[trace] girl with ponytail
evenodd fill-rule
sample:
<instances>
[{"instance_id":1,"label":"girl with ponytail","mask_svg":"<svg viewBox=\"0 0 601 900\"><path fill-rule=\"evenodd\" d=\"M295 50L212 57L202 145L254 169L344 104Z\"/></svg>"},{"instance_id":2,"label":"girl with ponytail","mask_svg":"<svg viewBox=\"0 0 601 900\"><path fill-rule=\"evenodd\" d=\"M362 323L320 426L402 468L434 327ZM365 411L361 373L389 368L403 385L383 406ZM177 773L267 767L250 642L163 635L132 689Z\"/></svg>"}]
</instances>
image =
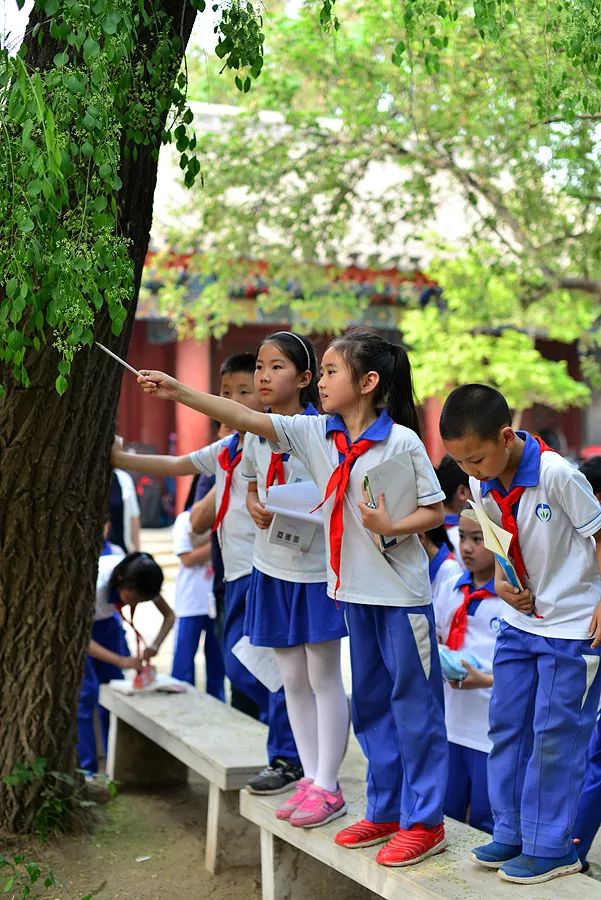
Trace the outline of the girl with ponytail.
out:
<instances>
[{"instance_id":1,"label":"girl with ponytail","mask_svg":"<svg viewBox=\"0 0 601 900\"><path fill-rule=\"evenodd\" d=\"M323 356L318 387L324 415L316 416L255 412L231 401L196 392L158 371L142 371L138 381L146 392L164 399L176 400L236 428L265 437L274 450L296 456L322 492L328 566L328 593L333 602L343 601L351 645L353 726L368 761L366 817L338 833L336 843L349 849L387 842L377 855L378 863L389 866L409 866L445 849L443 807L447 778L447 752L442 683L428 572L428 559L417 534L443 524L443 493L420 439L412 387L410 364L405 351L368 329L357 328L333 340ZM375 509L366 505L363 490L365 472L385 463L405 479L409 462L415 478L416 510L401 519L388 509L381 494ZM372 536L402 538L383 553Z\"/></svg>"}]
</instances>

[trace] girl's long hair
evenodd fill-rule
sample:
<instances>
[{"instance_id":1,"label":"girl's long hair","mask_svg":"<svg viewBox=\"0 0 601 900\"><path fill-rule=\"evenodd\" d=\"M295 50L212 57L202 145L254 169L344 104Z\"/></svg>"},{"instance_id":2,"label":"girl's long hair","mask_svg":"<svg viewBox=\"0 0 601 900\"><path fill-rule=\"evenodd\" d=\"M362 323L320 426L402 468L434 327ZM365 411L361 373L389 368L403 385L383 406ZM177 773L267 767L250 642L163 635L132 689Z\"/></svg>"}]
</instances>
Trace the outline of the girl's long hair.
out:
<instances>
[{"instance_id":1,"label":"girl's long hair","mask_svg":"<svg viewBox=\"0 0 601 900\"><path fill-rule=\"evenodd\" d=\"M361 377L371 371L378 372L379 382L373 393L373 401L376 408L385 408L395 422L411 429L420 436L419 422L415 404L410 363L406 351L401 346L388 342L372 329L357 326L333 340L329 346L341 353L352 374L353 380L357 385Z\"/></svg>"},{"instance_id":2,"label":"girl's long hair","mask_svg":"<svg viewBox=\"0 0 601 900\"><path fill-rule=\"evenodd\" d=\"M300 390L299 402L304 408L310 403L317 407L319 400L317 384L317 362L315 350L311 341L305 337L292 332L280 331L270 335L263 340L260 346L270 343L276 344L283 354L295 367L299 374L310 371L312 376L310 383Z\"/></svg>"}]
</instances>

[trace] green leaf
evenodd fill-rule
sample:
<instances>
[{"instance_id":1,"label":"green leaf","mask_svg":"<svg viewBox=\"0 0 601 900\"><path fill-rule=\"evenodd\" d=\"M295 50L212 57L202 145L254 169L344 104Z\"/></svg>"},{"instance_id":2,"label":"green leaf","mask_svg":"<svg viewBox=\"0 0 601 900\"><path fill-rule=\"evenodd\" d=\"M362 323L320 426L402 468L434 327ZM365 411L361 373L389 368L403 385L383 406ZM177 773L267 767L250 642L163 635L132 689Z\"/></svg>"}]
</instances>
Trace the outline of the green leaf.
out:
<instances>
[{"instance_id":1,"label":"green leaf","mask_svg":"<svg viewBox=\"0 0 601 900\"><path fill-rule=\"evenodd\" d=\"M54 57L53 61L55 66L62 67L68 63L69 59L68 55L64 50L63 52L57 53Z\"/></svg>"},{"instance_id":2,"label":"green leaf","mask_svg":"<svg viewBox=\"0 0 601 900\"><path fill-rule=\"evenodd\" d=\"M84 42L83 47L83 52L84 60L88 66L90 62L98 57L100 53L100 45L89 35Z\"/></svg>"},{"instance_id":3,"label":"green leaf","mask_svg":"<svg viewBox=\"0 0 601 900\"><path fill-rule=\"evenodd\" d=\"M18 225L20 230L24 233L28 233L34 230L34 223L31 218L26 216L19 221Z\"/></svg>"},{"instance_id":4,"label":"green leaf","mask_svg":"<svg viewBox=\"0 0 601 900\"><path fill-rule=\"evenodd\" d=\"M65 379L63 375L59 375L55 382L55 390L61 397L65 392L67 390L68 384L67 380Z\"/></svg>"}]
</instances>

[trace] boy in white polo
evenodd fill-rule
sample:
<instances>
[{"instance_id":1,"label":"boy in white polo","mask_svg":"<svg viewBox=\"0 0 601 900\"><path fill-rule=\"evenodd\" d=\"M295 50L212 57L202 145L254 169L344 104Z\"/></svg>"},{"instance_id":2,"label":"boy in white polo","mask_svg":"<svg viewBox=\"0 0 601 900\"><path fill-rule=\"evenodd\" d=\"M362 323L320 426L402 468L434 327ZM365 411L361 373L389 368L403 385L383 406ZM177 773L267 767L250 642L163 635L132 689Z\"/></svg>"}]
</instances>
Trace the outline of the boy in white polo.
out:
<instances>
[{"instance_id":1,"label":"boy in white polo","mask_svg":"<svg viewBox=\"0 0 601 900\"><path fill-rule=\"evenodd\" d=\"M447 451L469 475L474 498L491 520L513 534L509 552L523 590L511 586L497 564L495 591L507 604L497 643L493 668L494 682L490 710L490 736L493 743L488 766L489 793L494 820L493 842L473 850L472 858L487 867L498 868L502 879L529 884L580 871L581 865L571 837L577 801L583 781L587 746L594 725L601 689L600 657L601 637L601 507L584 476L536 437L511 429L511 415L504 397L491 387L475 384L457 388L446 400L439 427Z\"/></svg>"}]
</instances>

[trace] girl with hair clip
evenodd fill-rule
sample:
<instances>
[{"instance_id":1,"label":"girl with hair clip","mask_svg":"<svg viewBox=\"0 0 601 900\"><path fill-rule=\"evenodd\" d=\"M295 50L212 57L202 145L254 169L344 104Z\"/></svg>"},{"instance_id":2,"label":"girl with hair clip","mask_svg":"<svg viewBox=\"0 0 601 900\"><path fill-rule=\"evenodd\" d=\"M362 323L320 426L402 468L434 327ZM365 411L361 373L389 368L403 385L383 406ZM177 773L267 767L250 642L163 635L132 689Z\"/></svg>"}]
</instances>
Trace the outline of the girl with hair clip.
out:
<instances>
[{"instance_id":1,"label":"girl with hair clip","mask_svg":"<svg viewBox=\"0 0 601 900\"><path fill-rule=\"evenodd\" d=\"M255 537L252 575L246 602L245 632L254 646L274 647L283 682L288 714L304 773L294 792L276 811L276 816L298 827L315 827L343 815L346 808L338 780L338 770L344 754L349 724L349 709L340 671L340 638L346 635L343 610L333 604L327 595L327 569L324 531L318 527L307 551L270 542L270 527L273 516L265 507L267 490L275 484L311 480L311 476L299 459L287 453L274 452L265 439L249 433L245 438L241 472L248 482L247 507L258 529ZM255 386L263 404L276 415L317 418L316 356L311 342L292 332L276 332L265 339L259 348L256 361Z\"/></svg>"},{"instance_id":2,"label":"girl with hair clip","mask_svg":"<svg viewBox=\"0 0 601 900\"><path fill-rule=\"evenodd\" d=\"M278 450L298 457L324 494L323 506L328 560L328 595L344 602L351 645L353 688L352 714L355 731L368 760L367 817L337 834L336 843L349 848L368 846L386 841L377 858L384 865L407 866L444 850L443 802L447 777L447 753L442 682L428 574L428 558L416 535L443 523L442 493L420 437L407 353L369 329L357 328L332 341L324 354L318 386L325 416L266 414L191 389L160 372L143 370L138 381L147 393L178 401L230 425L266 438ZM399 477L405 478L409 459L415 476L417 510L398 520L380 495L376 508L367 507L363 493L364 473L383 463L399 465ZM383 554L370 534L403 538Z\"/></svg>"}]
</instances>

